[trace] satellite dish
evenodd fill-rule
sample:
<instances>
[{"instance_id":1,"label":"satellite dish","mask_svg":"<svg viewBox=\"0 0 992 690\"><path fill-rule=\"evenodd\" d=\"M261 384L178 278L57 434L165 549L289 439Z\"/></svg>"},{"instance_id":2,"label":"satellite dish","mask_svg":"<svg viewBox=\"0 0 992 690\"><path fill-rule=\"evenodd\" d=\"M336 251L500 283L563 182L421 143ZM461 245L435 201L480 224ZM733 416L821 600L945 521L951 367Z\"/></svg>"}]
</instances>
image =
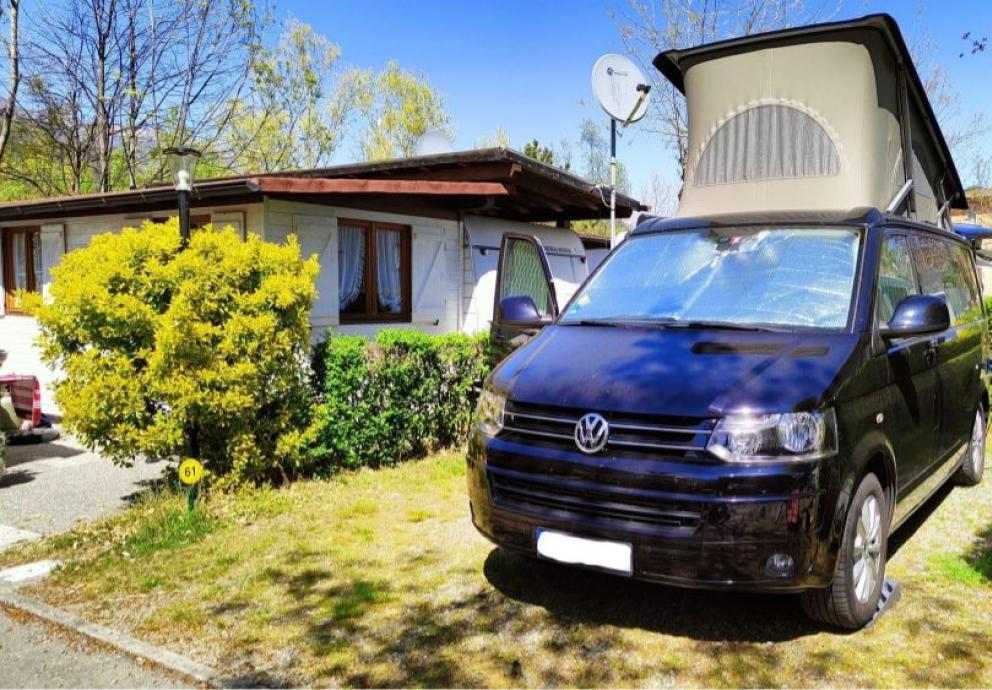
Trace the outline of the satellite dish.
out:
<instances>
[{"instance_id":1,"label":"satellite dish","mask_svg":"<svg viewBox=\"0 0 992 690\"><path fill-rule=\"evenodd\" d=\"M444 133L436 130L432 130L424 133L417 141L415 147L415 156L424 156L450 153L454 151L454 142Z\"/></svg>"},{"instance_id":2,"label":"satellite dish","mask_svg":"<svg viewBox=\"0 0 992 690\"><path fill-rule=\"evenodd\" d=\"M619 54L606 54L599 58L594 66L591 79L593 92L600 104L611 118L625 125L639 120L646 114L650 87L644 76L636 65L628 58Z\"/></svg>"}]
</instances>

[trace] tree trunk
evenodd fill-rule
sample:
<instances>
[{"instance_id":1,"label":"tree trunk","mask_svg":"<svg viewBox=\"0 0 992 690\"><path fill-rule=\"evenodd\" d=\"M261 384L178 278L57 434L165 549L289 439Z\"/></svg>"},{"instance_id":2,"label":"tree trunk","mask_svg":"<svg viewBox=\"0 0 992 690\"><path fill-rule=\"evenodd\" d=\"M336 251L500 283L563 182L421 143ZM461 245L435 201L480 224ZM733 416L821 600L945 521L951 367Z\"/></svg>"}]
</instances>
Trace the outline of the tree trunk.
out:
<instances>
[{"instance_id":1,"label":"tree trunk","mask_svg":"<svg viewBox=\"0 0 992 690\"><path fill-rule=\"evenodd\" d=\"M8 88L8 95L7 100L0 115L0 164L2 162L9 138L16 107L16 95L20 81L18 31L18 18L19 0L9 0L8 13L8 18L10 29L9 44L7 48L9 65Z\"/></svg>"}]
</instances>

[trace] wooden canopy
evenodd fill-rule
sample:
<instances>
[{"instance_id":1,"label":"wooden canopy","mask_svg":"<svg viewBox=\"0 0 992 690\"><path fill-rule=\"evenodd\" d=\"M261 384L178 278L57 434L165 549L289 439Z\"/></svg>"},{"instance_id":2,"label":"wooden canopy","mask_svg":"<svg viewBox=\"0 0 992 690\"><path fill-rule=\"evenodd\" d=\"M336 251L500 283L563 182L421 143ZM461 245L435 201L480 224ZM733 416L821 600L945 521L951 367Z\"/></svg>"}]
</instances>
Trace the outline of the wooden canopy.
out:
<instances>
[{"instance_id":1,"label":"wooden canopy","mask_svg":"<svg viewBox=\"0 0 992 690\"><path fill-rule=\"evenodd\" d=\"M216 178L196 182L191 203L195 206L240 204L261 201L264 197L305 200L314 203L441 218L456 218L466 213L532 222L552 222L609 217L608 193L565 171L541 163L511 149L493 148L383 161L340 165L325 168ZM175 206L175 193L170 184L156 184L142 189L0 203L0 222L123 212L128 213L168 210ZM633 198L617 194L617 216L623 218L646 208Z\"/></svg>"}]
</instances>

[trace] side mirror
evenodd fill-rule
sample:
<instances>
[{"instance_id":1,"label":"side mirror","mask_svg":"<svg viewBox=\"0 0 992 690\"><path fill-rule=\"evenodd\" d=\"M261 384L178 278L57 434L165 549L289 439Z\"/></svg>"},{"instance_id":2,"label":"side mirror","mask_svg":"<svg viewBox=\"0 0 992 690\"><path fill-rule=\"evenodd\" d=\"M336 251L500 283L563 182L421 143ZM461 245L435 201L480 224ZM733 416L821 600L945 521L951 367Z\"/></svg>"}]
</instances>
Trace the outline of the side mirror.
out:
<instances>
[{"instance_id":1,"label":"side mirror","mask_svg":"<svg viewBox=\"0 0 992 690\"><path fill-rule=\"evenodd\" d=\"M500 323L510 324L527 327L539 328L546 324L531 296L521 295L519 296L511 296L504 298L499 302L497 318Z\"/></svg>"},{"instance_id":2,"label":"side mirror","mask_svg":"<svg viewBox=\"0 0 992 690\"><path fill-rule=\"evenodd\" d=\"M912 295L903 299L897 306L891 319L888 324L880 329L880 335L885 339L901 338L935 334L947 330L950 326L950 317L948 308L944 297L936 295Z\"/></svg>"}]
</instances>

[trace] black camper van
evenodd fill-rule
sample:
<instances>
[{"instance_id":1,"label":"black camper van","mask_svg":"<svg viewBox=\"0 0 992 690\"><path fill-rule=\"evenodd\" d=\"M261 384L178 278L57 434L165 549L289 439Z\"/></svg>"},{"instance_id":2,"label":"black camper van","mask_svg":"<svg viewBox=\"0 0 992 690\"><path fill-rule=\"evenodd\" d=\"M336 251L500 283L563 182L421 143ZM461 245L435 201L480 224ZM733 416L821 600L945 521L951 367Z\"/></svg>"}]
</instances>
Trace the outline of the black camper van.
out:
<instances>
[{"instance_id":1,"label":"black camper van","mask_svg":"<svg viewBox=\"0 0 992 690\"><path fill-rule=\"evenodd\" d=\"M472 520L481 533L502 547L572 565L675 585L800 593L805 611L815 619L844 628L860 628L876 611L884 579L888 537L947 480L974 486L983 476L988 408L989 335L972 248L949 229L948 208L966 205L960 181L897 27L891 17L878 16L781 32L664 54L655 63L688 96L690 153L680 211L673 219L645 221L628 235L559 311L540 241L519 234L503 237L493 335L519 347L491 374L481 396L468 452L468 483ZM550 319L537 305L554 305ZM820 79L825 63L835 73Z\"/></svg>"}]
</instances>

